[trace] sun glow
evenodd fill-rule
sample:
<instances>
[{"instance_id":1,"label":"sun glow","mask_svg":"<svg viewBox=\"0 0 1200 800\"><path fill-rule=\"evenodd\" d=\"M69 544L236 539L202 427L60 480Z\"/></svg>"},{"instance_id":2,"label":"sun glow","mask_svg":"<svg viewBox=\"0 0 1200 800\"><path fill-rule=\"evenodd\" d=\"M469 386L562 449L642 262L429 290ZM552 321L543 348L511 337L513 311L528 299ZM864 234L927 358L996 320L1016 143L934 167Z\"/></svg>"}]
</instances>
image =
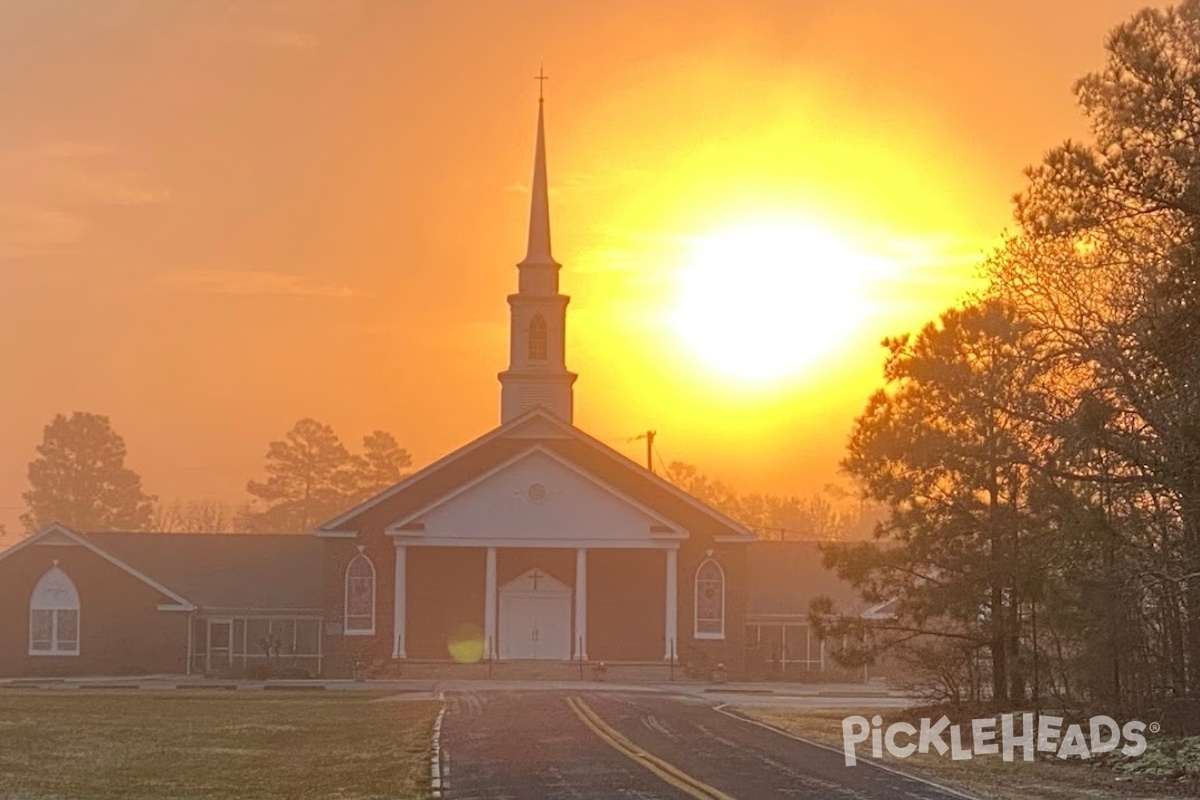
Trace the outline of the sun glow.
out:
<instances>
[{"instance_id":1,"label":"sun glow","mask_svg":"<svg viewBox=\"0 0 1200 800\"><path fill-rule=\"evenodd\" d=\"M694 357L719 375L745 383L773 382L797 375L831 353L872 311L866 293L873 260L825 229L806 224L764 223L743 225L693 240L690 263L680 271L672 321L674 330Z\"/></svg>"}]
</instances>

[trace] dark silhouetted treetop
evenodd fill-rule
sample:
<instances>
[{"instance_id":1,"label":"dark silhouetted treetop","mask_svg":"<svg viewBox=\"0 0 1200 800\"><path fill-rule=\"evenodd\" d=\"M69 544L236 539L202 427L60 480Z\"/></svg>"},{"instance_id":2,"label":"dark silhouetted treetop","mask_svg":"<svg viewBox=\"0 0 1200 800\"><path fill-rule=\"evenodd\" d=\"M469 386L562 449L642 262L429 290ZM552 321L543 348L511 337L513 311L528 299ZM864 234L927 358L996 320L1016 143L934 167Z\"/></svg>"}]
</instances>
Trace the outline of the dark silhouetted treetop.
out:
<instances>
[{"instance_id":1,"label":"dark silhouetted treetop","mask_svg":"<svg viewBox=\"0 0 1200 800\"><path fill-rule=\"evenodd\" d=\"M139 475L125 465L126 447L123 438L114 431L107 416L76 411L69 417L59 414L44 428L42 443L37 447L38 456L28 466L29 490L22 494L28 509L20 518L27 531L33 531L53 521L79 530L90 531L122 530L127 531L147 530L151 522L155 498L144 493Z\"/></svg>"},{"instance_id":2,"label":"dark silhouetted treetop","mask_svg":"<svg viewBox=\"0 0 1200 800\"><path fill-rule=\"evenodd\" d=\"M247 484L247 491L263 504L262 508L253 508L246 519L251 530L266 532L306 531L337 513L354 494L355 476L351 456L331 427L309 417L298 421L282 440L271 442L267 448L265 470L267 477L264 481L251 480Z\"/></svg>"},{"instance_id":3,"label":"dark silhouetted treetop","mask_svg":"<svg viewBox=\"0 0 1200 800\"><path fill-rule=\"evenodd\" d=\"M363 437L363 451L352 458L356 499L364 499L395 484L404 478L412 464L412 459L408 451L399 445L394 435L387 431L377 430Z\"/></svg>"}]
</instances>

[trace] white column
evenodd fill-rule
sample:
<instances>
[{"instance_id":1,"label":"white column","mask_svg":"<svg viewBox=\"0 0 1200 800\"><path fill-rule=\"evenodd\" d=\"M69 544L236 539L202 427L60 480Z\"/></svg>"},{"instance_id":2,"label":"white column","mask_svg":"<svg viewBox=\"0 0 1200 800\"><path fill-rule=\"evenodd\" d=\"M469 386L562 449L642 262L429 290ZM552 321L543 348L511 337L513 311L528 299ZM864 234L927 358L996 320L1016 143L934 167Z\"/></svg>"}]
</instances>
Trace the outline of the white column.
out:
<instances>
[{"instance_id":1,"label":"white column","mask_svg":"<svg viewBox=\"0 0 1200 800\"><path fill-rule=\"evenodd\" d=\"M583 548L578 548L576 552L574 627L575 633L572 649L577 660L587 660L587 550Z\"/></svg>"},{"instance_id":2,"label":"white column","mask_svg":"<svg viewBox=\"0 0 1200 800\"><path fill-rule=\"evenodd\" d=\"M393 658L398 659L406 659L406 587L407 583L406 552L406 547L398 545L395 547L394 566L394 605Z\"/></svg>"},{"instance_id":3,"label":"white column","mask_svg":"<svg viewBox=\"0 0 1200 800\"><path fill-rule=\"evenodd\" d=\"M497 551L495 547L488 547L486 558L484 642L485 654L487 658L494 658L498 650L496 636L497 566Z\"/></svg>"},{"instance_id":4,"label":"white column","mask_svg":"<svg viewBox=\"0 0 1200 800\"><path fill-rule=\"evenodd\" d=\"M677 615L678 611L677 594L677 549L670 549L666 551L665 596L665 650L664 659L670 660L674 654L677 658L678 654L677 645L673 648L677 640Z\"/></svg>"}]
</instances>

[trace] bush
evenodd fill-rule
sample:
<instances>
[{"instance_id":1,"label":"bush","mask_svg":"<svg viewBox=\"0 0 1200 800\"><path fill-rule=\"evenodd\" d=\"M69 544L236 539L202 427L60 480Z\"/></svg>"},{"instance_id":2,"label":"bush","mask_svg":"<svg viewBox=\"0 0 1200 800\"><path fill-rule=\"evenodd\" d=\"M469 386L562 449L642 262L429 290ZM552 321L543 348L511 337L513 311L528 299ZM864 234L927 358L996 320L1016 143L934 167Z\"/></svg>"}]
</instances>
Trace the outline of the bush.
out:
<instances>
[{"instance_id":1,"label":"bush","mask_svg":"<svg viewBox=\"0 0 1200 800\"><path fill-rule=\"evenodd\" d=\"M1122 774L1190 782L1200 785L1200 736L1180 739L1165 738L1149 741L1145 752L1141 756L1123 759L1115 764L1114 771Z\"/></svg>"}]
</instances>

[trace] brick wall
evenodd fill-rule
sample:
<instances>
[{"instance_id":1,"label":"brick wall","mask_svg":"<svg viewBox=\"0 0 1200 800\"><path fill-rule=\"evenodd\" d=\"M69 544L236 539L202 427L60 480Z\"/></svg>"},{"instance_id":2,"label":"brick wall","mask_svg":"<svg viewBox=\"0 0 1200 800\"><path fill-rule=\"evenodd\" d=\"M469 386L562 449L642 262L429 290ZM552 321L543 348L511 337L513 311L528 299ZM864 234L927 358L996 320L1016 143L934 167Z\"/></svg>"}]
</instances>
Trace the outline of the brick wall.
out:
<instances>
[{"instance_id":1,"label":"brick wall","mask_svg":"<svg viewBox=\"0 0 1200 800\"><path fill-rule=\"evenodd\" d=\"M149 673L181 674L186 671L188 612L157 610L156 605L171 601L133 576L82 546L32 544L0 561L0 675L62 676ZM75 585L80 597L80 651L78 656L33 656L29 654L29 604L34 585L53 565L54 559Z\"/></svg>"}]
</instances>

